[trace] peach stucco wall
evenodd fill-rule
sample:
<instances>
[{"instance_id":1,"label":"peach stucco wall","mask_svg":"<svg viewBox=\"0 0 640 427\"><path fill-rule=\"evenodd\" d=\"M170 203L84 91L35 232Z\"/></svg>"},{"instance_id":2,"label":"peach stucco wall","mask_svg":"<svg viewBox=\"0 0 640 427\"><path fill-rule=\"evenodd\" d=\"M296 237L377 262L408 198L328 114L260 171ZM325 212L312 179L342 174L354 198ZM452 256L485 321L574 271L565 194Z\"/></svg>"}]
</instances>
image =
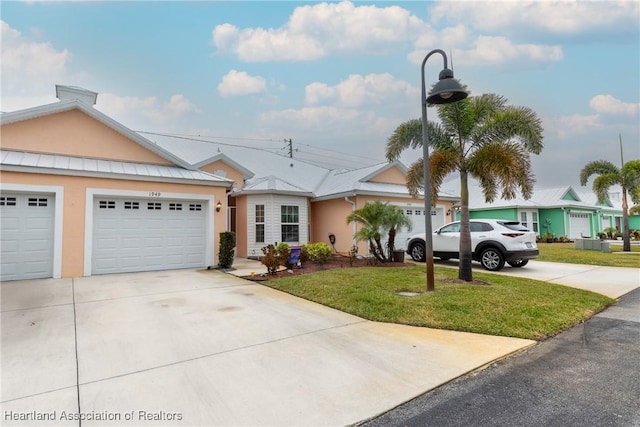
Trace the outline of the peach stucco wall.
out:
<instances>
[{"instance_id":1,"label":"peach stucco wall","mask_svg":"<svg viewBox=\"0 0 640 427\"><path fill-rule=\"evenodd\" d=\"M236 190L242 189L243 183L243 177L242 173L238 171L226 163L222 161L217 161L206 165L200 168L200 170L210 173L215 174L215 170L223 170L226 174L226 178L234 181Z\"/></svg>"},{"instance_id":2,"label":"peach stucco wall","mask_svg":"<svg viewBox=\"0 0 640 427\"><path fill-rule=\"evenodd\" d=\"M346 223L346 218L352 211L352 205L343 198L335 199L311 203L310 218L311 229L310 242L323 242L329 244L329 233L333 233L336 237L335 250L341 253L347 253L351 248L353 244L353 225ZM355 196L349 199L355 201Z\"/></svg>"},{"instance_id":3,"label":"peach stucco wall","mask_svg":"<svg viewBox=\"0 0 640 427\"><path fill-rule=\"evenodd\" d=\"M1 126L0 136L3 149L11 149L42 153L52 153L73 156L169 165L172 163L131 140L95 119L77 109Z\"/></svg>"},{"instance_id":4,"label":"peach stucco wall","mask_svg":"<svg viewBox=\"0 0 640 427\"><path fill-rule=\"evenodd\" d=\"M373 182L386 183L399 184L406 185L406 177L402 171L397 167L394 166L369 179L368 181Z\"/></svg>"},{"instance_id":5,"label":"peach stucco wall","mask_svg":"<svg viewBox=\"0 0 640 427\"><path fill-rule=\"evenodd\" d=\"M214 187L197 185L136 181L54 175L0 171L0 183L9 184L62 186L64 190L63 212L62 249L62 277L75 277L82 276L84 272L85 218L86 206L86 193L88 188L110 189L114 190L171 193L206 195L213 196L215 204L219 199L223 205L220 214L213 210L214 220L214 230L213 237L215 242L219 233L225 230L225 221L224 214L226 210L225 187ZM214 242L213 251L217 259L218 249Z\"/></svg>"},{"instance_id":6,"label":"peach stucco wall","mask_svg":"<svg viewBox=\"0 0 640 427\"><path fill-rule=\"evenodd\" d=\"M333 233L336 237L335 250L341 253L346 253L352 248L354 231L353 224L347 224L346 218L352 211L352 205L343 198L314 202L311 203L311 231L310 242L324 242L329 243L328 234ZM381 197L360 195L348 197L350 200L356 203L355 209L361 209L368 202L379 200L385 202L403 204L414 203L422 203L421 199L402 198L398 197L394 198L385 198ZM453 220L451 215L446 215L447 210L451 209L451 202L447 201L439 201L437 205L445 208L445 222L450 222ZM358 253L365 256L368 252L368 242L357 242Z\"/></svg>"},{"instance_id":7,"label":"peach stucco wall","mask_svg":"<svg viewBox=\"0 0 640 427\"><path fill-rule=\"evenodd\" d=\"M236 256L244 258L248 256L247 227L248 227L247 198L246 196L241 196L236 198L236 246Z\"/></svg>"}]
</instances>

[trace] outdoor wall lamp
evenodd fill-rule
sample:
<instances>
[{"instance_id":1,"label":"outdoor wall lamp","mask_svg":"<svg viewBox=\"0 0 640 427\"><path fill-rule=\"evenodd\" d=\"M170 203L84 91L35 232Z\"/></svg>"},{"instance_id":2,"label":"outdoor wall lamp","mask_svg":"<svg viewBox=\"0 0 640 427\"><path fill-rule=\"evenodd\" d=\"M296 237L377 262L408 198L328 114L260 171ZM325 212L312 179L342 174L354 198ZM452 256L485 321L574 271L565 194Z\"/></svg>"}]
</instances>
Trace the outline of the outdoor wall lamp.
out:
<instances>
[{"instance_id":1,"label":"outdoor wall lamp","mask_svg":"<svg viewBox=\"0 0 640 427\"><path fill-rule=\"evenodd\" d=\"M222 205L220 201L218 201L216 205L216 212L220 212L220 211L222 207Z\"/></svg>"},{"instance_id":2,"label":"outdoor wall lamp","mask_svg":"<svg viewBox=\"0 0 640 427\"><path fill-rule=\"evenodd\" d=\"M424 169L424 195L425 217L425 253L426 269L427 291L435 291L434 277L432 228L431 207L431 191L429 159L429 142L427 112L427 103L434 104L444 104L456 102L465 99L468 94L454 77L453 71L447 68L447 57L444 51L440 49L434 49L425 56L421 68L422 124L423 159ZM434 53L438 53L443 57L444 65L442 70L439 74L439 81L434 86L427 97L425 81L425 65L427 61Z\"/></svg>"}]
</instances>

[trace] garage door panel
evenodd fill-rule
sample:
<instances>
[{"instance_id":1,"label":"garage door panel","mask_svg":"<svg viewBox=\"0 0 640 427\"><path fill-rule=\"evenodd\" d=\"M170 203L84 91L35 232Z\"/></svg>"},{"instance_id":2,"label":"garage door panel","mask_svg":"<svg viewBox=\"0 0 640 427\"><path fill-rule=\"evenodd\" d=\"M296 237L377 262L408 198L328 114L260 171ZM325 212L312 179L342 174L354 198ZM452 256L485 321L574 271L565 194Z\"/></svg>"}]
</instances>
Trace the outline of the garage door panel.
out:
<instances>
[{"instance_id":1,"label":"garage door panel","mask_svg":"<svg viewBox=\"0 0 640 427\"><path fill-rule=\"evenodd\" d=\"M206 244L205 238L206 222L205 210L202 203L160 200L130 200L114 198L108 200L113 201L113 209L99 209L100 200L98 197L94 203L94 234L93 273L98 274L115 271L104 271L105 267L120 272L204 267ZM102 235L109 235L114 239L107 249L98 245ZM102 263L101 258L109 261ZM193 210L189 210L189 206L194 206Z\"/></svg>"},{"instance_id":2,"label":"garage door panel","mask_svg":"<svg viewBox=\"0 0 640 427\"><path fill-rule=\"evenodd\" d=\"M569 237L572 239L579 238L583 236L587 236L591 234L590 227L589 214L585 213L570 213L570 233Z\"/></svg>"},{"instance_id":3,"label":"garage door panel","mask_svg":"<svg viewBox=\"0 0 640 427\"><path fill-rule=\"evenodd\" d=\"M20 280L53 277L54 219L55 196L45 194L10 194L2 193L0 197L0 223L1 245L0 280Z\"/></svg>"}]
</instances>

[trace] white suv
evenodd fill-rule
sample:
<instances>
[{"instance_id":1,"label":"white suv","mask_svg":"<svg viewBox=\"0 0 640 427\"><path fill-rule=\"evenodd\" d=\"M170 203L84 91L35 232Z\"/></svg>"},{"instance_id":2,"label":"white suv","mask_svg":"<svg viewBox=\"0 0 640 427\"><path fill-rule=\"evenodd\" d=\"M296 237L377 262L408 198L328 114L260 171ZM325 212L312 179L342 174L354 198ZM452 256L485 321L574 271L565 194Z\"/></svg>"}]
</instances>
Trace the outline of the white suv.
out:
<instances>
[{"instance_id":1,"label":"white suv","mask_svg":"<svg viewBox=\"0 0 640 427\"><path fill-rule=\"evenodd\" d=\"M539 253L536 242L536 234L516 221L493 219L471 219L470 224L472 259L480 262L485 269L492 271L500 271L506 262L513 267L524 267L530 259L536 258ZM433 232L433 255L443 260L459 259L460 229L460 222L456 221L445 225ZM425 234L418 234L408 238L406 247L413 260L421 262L425 260Z\"/></svg>"}]
</instances>

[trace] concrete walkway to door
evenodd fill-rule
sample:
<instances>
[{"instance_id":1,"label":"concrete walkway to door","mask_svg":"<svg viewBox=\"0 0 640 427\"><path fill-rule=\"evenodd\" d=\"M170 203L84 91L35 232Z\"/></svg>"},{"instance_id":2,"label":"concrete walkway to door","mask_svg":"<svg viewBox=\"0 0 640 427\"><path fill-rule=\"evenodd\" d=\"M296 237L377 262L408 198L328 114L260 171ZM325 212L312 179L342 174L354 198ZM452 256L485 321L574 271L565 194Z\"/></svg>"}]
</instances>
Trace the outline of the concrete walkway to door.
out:
<instances>
[{"instance_id":1,"label":"concrete walkway to door","mask_svg":"<svg viewBox=\"0 0 640 427\"><path fill-rule=\"evenodd\" d=\"M255 426L343 426L380 414L414 397L495 360L533 345L534 341L371 322L217 271L183 270L1 283L2 347L1 425L80 425L77 418L83 417L82 426L250 425Z\"/></svg>"}]
</instances>

